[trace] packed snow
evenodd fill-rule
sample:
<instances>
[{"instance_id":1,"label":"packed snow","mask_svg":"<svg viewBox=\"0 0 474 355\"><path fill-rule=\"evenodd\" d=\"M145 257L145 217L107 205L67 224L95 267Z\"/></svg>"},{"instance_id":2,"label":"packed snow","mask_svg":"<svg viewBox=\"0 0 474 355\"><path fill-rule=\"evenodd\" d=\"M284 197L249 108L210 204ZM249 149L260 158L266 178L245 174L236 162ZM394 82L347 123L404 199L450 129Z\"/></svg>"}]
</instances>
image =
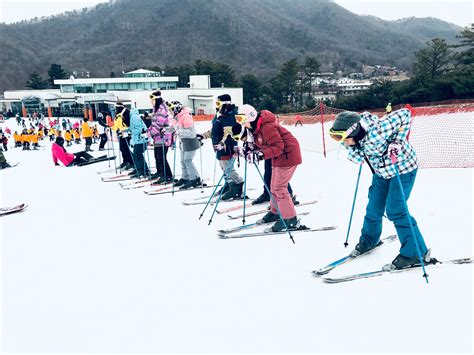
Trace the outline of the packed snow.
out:
<instances>
[{"instance_id":1,"label":"packed snow","mask_svg":"<svg viewBox=\"0 0 474 355\"><path fill-rule=\"evenodd\" d=\"M299 212L311 211L310 215L302 217L302 223L312 227L338 225L335 231L295 234L296 245L286 235L227 240L217 238L216 230L240 225L243 221L216 214L208 227L213 205L207 209L202 220L197 219L205 206L184 206L181 202L212 193L210 189L147 197L142 189L122 190L118 182L103 183L97 172L109 169L109 161L82 167L55 167L52 161L49 141L42 141L43 151L25 151L13 147L13 138L5 155L9 163L20 162L19 166L0 172L2 187L1 207L28 203L26 211L1 218L3 352L96 352L200 352L213 353L236 352L401 352L472 352L472 265L445 266L428 270L430 284L425 283L421 270L340 284L327 284L311 275L312 271L346 255L355 245L362 225L371 173L367 167L363 169L348 247L344 245L358 169L332 141L326 159L321 152L321 125L301 127L289 127L301 144L303 163L296 171L292 184L300 202L317 199L318 204L297 208ZM420 169L408 204L433 255L441 260L472 256L472 169ZM381 248L372 254L336 269L330 275L335 276L374 270L391 261L398 254L399 242ZM214 154L208 140L202 149L202 176L214 181ZM249 197L256 198L262 191L262 183L254 168L249 166L248 177ZM394 234L395 228L385 219L383 236ZM210 122L198 123L198 132L210 128ZM83 143L67 149L71 152L85 149ZM7 123L14 132L17 123L10 119ZM174 151L170 150L168 160L172 165ZM199 153L194 162L201 170ZM238 203L221 203L221 209ZM248 223L254 222L258 217L247 217ZM215 181L222 173L217 167ZM151 149L148 158L154 161ZM242 163L239 172L245 174Z\"/></svg>"}]
</instances>

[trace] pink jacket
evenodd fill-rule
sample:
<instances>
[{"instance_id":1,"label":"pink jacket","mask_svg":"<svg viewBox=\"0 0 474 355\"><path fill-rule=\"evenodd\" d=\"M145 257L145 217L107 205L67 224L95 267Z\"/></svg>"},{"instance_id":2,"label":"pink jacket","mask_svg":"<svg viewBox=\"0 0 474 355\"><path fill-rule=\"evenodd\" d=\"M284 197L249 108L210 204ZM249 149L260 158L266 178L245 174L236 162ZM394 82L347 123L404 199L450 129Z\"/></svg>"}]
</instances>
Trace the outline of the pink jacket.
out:
<instances>
[{"instance_id":1,"label":"pink jacket","mask_svg":"<svg viewBox=\"0 0 474 355\"><path fill-rule=\"evenodd\" d=\"M55 143L53 143L52 148L52 154L53 160L55 164L59 161L58 160L62 162L65 166L67 166L71 164L75 157L74 155L66 152L63 147L62 147Z\"/></svg>"}]
</instances>

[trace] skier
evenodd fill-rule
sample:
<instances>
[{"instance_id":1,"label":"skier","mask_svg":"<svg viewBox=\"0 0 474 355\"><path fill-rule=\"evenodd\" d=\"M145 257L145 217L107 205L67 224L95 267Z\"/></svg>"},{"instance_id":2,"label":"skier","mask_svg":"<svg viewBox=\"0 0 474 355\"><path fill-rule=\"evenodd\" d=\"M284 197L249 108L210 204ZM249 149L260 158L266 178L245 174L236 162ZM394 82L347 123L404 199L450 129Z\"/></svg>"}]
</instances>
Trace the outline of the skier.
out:
<instances>
[{"instance_id":1,"label":"skier","mask_svg":"<svg viewBox=\"0 0 474 355\"><path fill-rule=\"evenodd\" d=\"M166 157L169 148L172 144L173 137L172 130L170 126L169 108L161 96L161 91L155 91L150 96L151 101L153 108L151 122L151 124L148 131L154 142L154 154L157 172L150 177L153 179L160 179L156 182L158 184L172 181L172 172Z\"/></svg>"},{"instance_id":2,"label":"skier","mask_svg":"<svg viewBox=\"0 0 474 355\"><path fill-rule=\"evenodd\" d=\"M92 140L93 132L91 128L88 123L88 118L83 118L84 122L82 124L82 136L85 140L85 150L86 152L90 151L94 151L90 148L92 144Z\"/></svg>"},{"instance_id":3,"label":"skier","mask_svg":"<svg viewBox=\"0 0 474 355\"><path fill-rule=\"evenodd\" d=\"M131 142L131 147L133 147L133 159L135 166L135 170L131 174L132 177L138 177L149 175L149 169L144 157L144 153L147 148L148 136L146 132L146 127L144 123L139 114L138 109L132 109L130 112L130 122Z\"/></svg>"},{"instance_id":4,"label":"skier","mask_svg":"<svg viewBox=\"0 0 474 355\"><path fill-rule=\"evenodd\" d=\"M59 166L58 161L60 161L66 166L71 166L83 162L88 161L93 158L91 155L84 151L72 154L68 153L64 147L64 138L58 136L55 141L52 145L52 155L55 166Z\"/></svg>"},{"instance_id":5,"label":"skier","mask_svg":"<svg viewBox=\"0 0 474 355\"><path fill-rule=\"evenodd\" d=\"M420 262L417 252L414 238L416 238L422 255L426 262L430 262L430 253L421 234L416 221L413 217L407 214L399 185L395 174L398 167L401 183L407 200L415 182L418 166L415 152L407 139L411 125L411 110L404 108L386 115L380 119L375 115L366 112L359 114L352 112L343 112L337 115L330 132L330 136L335 140L342 142L344 147L348 150L348 159L355 163L360 164L366 161L373 173L371 185L369 189L369 200L359 241L351 255L356 256L367 252L374 248L379 242L382 230L382 218L386 212L387 218L394 223L401 244L400 253L387 267L391 269L400 269L416 265ZM396 166L391 162L391 156L397 157ZM413 228L415 235L411 233L410 223Z\"/></svg>"},{"instance_id":6,"label":"skier","mask_svg":"<svg viewBox=\"0 0 474 355\"><path fill-rule=\"evenodd\" d=\"M105 149L104 147L108 140L107 133L108 126L106 120L101 112L98 114L98 118L99 128L100 138L99 151L104 151Z\"/></svg>"},{"instance_id":7,"label":"skier","mask_svg":"<svg viewBox=\"0 0 474 355\"><path fill-rule=\"evenodd\" d=\"M71 146L72 145L71 140L72 142L72 136L70 130L66 130L64 136L65 140L67 144L67 146Z\"/></svg>"},{"instance_id":8,"label":"skier","mask_svg":"<svg viewBox=\"0 0 474 355\"><path fill-rule=\"evenodd\" d=\"M238 144L232 137L232 128L236 123L235 116L237 113L237 107L231 102L231 96L227 94L219 95L216 104L216 108L217 112L212 121L212 130L197 135L198 140L202 140L208 138L212 138L212 142L216 157L224 173L227 183L222 192L221 200L228 200L234 198L242 198L242 194L244 182L237 172L234 167L234 148Z\"/></svg>"},{"instance_id":9,"label":"skier","mask_svg":"<svg viewBox=\"0 0 474 355\"><path fill-rule=\"evenodd\" d=\"M119 148L121 152L122 156L122 163L120 166L121 169L128 170L133 168L134 164L132 156L129 148L130 144L130 138L128 134L127 129L130 124L130 112L121 102L117 102L116 106L117 112L114 122L113 130L117 131L117 135L119 140Z\"/></svg>"},{"instance_id":10,"label":"skier","mask_svg":"<svg viewBox=\"0 0 474 355\"><path fill-rule=\"evenodd\" d=\"M202 183L197 170L193 163L193 159L195 156L197 151L200 147L200 142L196 137L196 133L194 125L194 121L188 110L178 101L169 102L169 108L173 115L172 125L175 127L177 135L180 141L181 161L182 174L180 180L178 180L175 186L180 186L180 189L187 189L199 186Z\"/></svg>"},{"instance_id":11,"label":"skier","mask_svg":"<svg viewBox=\"0 0 474 355\"><path fill-rule=\"evenodd\" d=\"M290 230L299 228L299 224L294 204L288 190L288 184L292 177L298 165L302 163L302 158L298 141L289 131L281 126L277 121L276 117L272 112L265 110L258 112L250 105L243 105L237 117L237 122L248 129L244 131L248 134L242 152L248 162L252 163L267 159L272 159L272 175L270 188L273 198L270 205L270 210L258 223L263 223L276 222L270 229L274 232L286 230L285 224ZM277 212L279 210L285 223L284 224ZM278 210L274 204L277 204Z\"/></svg>"}]
</instances>

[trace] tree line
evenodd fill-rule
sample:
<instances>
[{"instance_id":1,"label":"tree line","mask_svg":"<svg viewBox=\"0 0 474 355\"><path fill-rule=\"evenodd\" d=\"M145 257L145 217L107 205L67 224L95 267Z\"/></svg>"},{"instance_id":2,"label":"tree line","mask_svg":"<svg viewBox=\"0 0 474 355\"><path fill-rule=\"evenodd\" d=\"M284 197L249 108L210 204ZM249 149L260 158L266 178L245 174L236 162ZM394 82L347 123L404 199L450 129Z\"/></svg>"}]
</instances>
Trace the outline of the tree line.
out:
<instances>
[{"instance_id":1,"label":"tree line","mask_svg":"<svg viewBox=\"0 0 474 355\"><path fill-rule=\"evenodd\" d=\"M469 25L457 37L460 41L452 46L442 39L435 38L426 43L426 47L415 53L412 79L397 82L386 79L376 79L369 89L357 95L348 97L337 94L336 99L325 103L339 108L357 111L364 109L383 108L389 101L393 104L437 101L470 98L474 98L474 38L473 25ZM237 79L236 73L230 65L207 60L197 60L193 63L176 66L151 67L150 70L162 72L167 76L179 76L178 87L186 87L190 75L210 74L212 87L232 87L239 86L243 88L244 102L252 105L259 109L266 109L279 113L297 112L312 109L318 104L313 97L314 90L324 90L325 82L316 87L313 82L321 67L319 61L313 57L306 57L301 64L297 59L292 59L282 64L274 77L265 80L252 74L244 74ZM44 79L37 73L32 73L26 85L30 89L54 88L54 80L69 77L59 64L51 64L48 73L48 79ZM110 76L115 77L113 71Z\"/></svg>"}]
</instances>

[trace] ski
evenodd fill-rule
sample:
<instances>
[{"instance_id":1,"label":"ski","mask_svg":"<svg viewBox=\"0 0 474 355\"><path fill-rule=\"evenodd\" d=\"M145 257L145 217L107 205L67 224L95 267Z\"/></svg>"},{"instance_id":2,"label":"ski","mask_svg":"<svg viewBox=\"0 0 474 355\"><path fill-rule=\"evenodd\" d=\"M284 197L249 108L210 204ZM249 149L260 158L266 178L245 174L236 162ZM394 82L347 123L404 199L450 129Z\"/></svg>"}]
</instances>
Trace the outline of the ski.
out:
<instances>
[{"instance_id":1,"label":"ski","mask_svg":"<svg viewBox=\"0 0 474 355\"><path fill-rule=\"evenodd\" d=\"M117 167L117 169L114 168L102 171L98 171L97 174L101 175L102 174L110 173L116 171L120 171L121 169Z\"/></svg>"},{"instance_id":2,"label":"ski","mask_svg":"<svg viewBox=\"0 0 474 355\"><path fill-rule=\"evenodd\" d=\"M100 179L104 182L114 182L130 180L134 179L135 178L131 176L129 172L125 173L110 177L103 177Z\"/></svg>"},{"instance_id":3,"label":"ski","mask_svg":"<svg viewBox=\"0 0 474 355\"><path fill-rule=\"evenodd\" d=\"M0 171L15 167L19 165L20 164L18 161L17 163L11 164L10 165L10 166L0 169Z\"/></svg>"},{"instance_id":4,"label":"ski","mask_svg":"<svg viewBox=\"0 0 474 355\"><path fill-rule=\"evenodd\" d=\"M247 213L246 212L246 217L249 216L253 216L265 213L269 211L269 210L270 209L266 208L264 209L263 209ZM313 201L302 202L295 206L297 208L303 206L314 204L318 202L317 200L313 200ZM231 216L233 215L227 215L229 219L235 220L233 219L239 219L243 217L243 214L238 214L240 215Z\"/></svg>"},{"instance_id":5,"label":"ski","mask_svg":"<svg viewBox=\"0 0 474 355\"><path fill-rule=\"evenodd\" d=\"M127 183L119 183L120 187L124 190L136 189L140 188L149 187L153 184L153 182L160 180L158 179L151 179L147 178L144 180L140 180L134 181Z\"/></svg>"},{"instance_id":6,"label":"ski","mask_svg":"<svg viewBox=\"0 0 474 355\"><path fill-rule=\"evenodd\" d=\"M267 236L287 234L289 232L285 230L286 231L274 232L268 231L252 233L240 234L223 234L219 235L219 238L223 239L244 238L250 237ZM301 233L305 232L308 233L322 231L328 231L333 230L337 228L336 226L326 226L324 227L313 228L299 229L291 230L291 233Z\"/></svg>"},{"instance_id":7,"label":"ski","mask_svg":"<svg viewBox=\"0 0 474 355\"><path fill-rule=\"evenodd\" d=\"M81 163L76 164L76 166L80 167L89 165L101 162L103 162L115 159L117 157L111 157L103 156L105 157L100 157L92 159L91 159L88 161Z\"/></svg>"},{"instance_id":8,"label":"ski","mask_svg":"<svg viewBox=\"0 0 474 355\"><path fill-rule=\"evenodd\" d=\"M219 214L222 214L243 209L243 204L239 204L239 205L227 208L217 210L216 212ZM246 201L245 206L247 208L252 207L256 207L256 205L252 205L252 202L247 203Z\"/></svg>"},{"instance_id":9,"label":"ski","mask_svg":"<svg viewBox=\"0 0 474 355\"><path fill-rule=\"evenodd\" d=\"M392 274L396 274L416 270L420 270L421 265L420 265L398 270L386 270L382 268L377 270L338 277L331 278L329 277L321 277L322 280L327 283L339 283L369 278L387 275ZM424 265L428 269L432 269L441 266L445 264L454 264L458 265L465 264L469 264L474 262L474 258L464 258L460 259L456 259L443 261L438 261L436 260Z\"/></svg>"},{"instance_id":10,"label":"ski","mask_svg":"<svg viewBox=\"0 0 474 355\"><path fill-rule=\"evenodd\" d=\"M253 228L270 224L275 222L262 223L258 223L257 222L249 224L248 224L232 228L218 230L218 235L226 235L245 230ZM305 212L298 214L298 216L308 215L311 213L309 212Z\"/></svg>"},{"instance_id":11,"label":"ski","mask_svg":"<svg viewBox=\"0 0 474 355\"><path fill-rule=\"evenodd\" d=\"M21 204L13 207L1 208L0 211L0 216L21 212L25 210L25 209L29 206L25 204Z\"/></svg>"},{"instance_id":12,"label":"ski","mask_svg":"<svg viewBox=\"0 0 474 355\"><path fill-rule=\"evenodd\" d=\"M397 235L391 235L384 238L372 249L367 252L357 256L351 256L350 254L323 267L316 270L312 271L313 276L318 277L324 275L328 273L334 269L339 266L347 263L363 256L370 254L375 250L386 243L390 243L398 239Z\"/></svg>"},{"instance_id":13,"label":"ski","mask_svg":"<svg viewBox=\"0 0 474 355\"><path fill-rule=\"evenodd\" d=\"M204 205L208 203L208 201L183 201L182 203L187 206L194 205ZM229 203L239 201L243 201L243 198L236 198L238 199L232 198L234 199L224 200L220 199L219 203ZM209 204L213 205L217 203L218 201L218 199L214 199L210 201ZM245 199L248 200L252 200L250 199Z\"/></svg>"},{"instance_id":14,"label":"ski","mask_svg":"<svg viewBox=\"0 0 474 355\"><path fill-rule=\"evenodd\" d=\"M199 201L205 199L209 200L208 199L213 195L207 195L206 196L202 196L194 198L194 199L188 201ZM251 191L255 190L255 188L248 188L247 191ZM216 193L214 195L218 197L219 194L217 190ZM220 185L218 186L223 186L221 185ZM215 187L214 185L213 187ZM242 198L241 200L243 200ZM207 204L207 201L206 202Z\"/></svg>"},{"instance_id":15,"label":"ski","mask_svg":"<svg viewBox=\"0 0 474 355\"><path fill-rule=\"evenodd\" d=\"M162 189L150 191L143 191L148 195L159 195L164 194L173 193L173 189L172 191L173 185L168 185L170 186L163 187ZM202 188L205 189L214 187L215 186L210 186L204 185L203 187L199 186L193 188L185 189L180 189L175 187L174 192L174 193L198 190Z\"/></svg>"}]
</instances>

